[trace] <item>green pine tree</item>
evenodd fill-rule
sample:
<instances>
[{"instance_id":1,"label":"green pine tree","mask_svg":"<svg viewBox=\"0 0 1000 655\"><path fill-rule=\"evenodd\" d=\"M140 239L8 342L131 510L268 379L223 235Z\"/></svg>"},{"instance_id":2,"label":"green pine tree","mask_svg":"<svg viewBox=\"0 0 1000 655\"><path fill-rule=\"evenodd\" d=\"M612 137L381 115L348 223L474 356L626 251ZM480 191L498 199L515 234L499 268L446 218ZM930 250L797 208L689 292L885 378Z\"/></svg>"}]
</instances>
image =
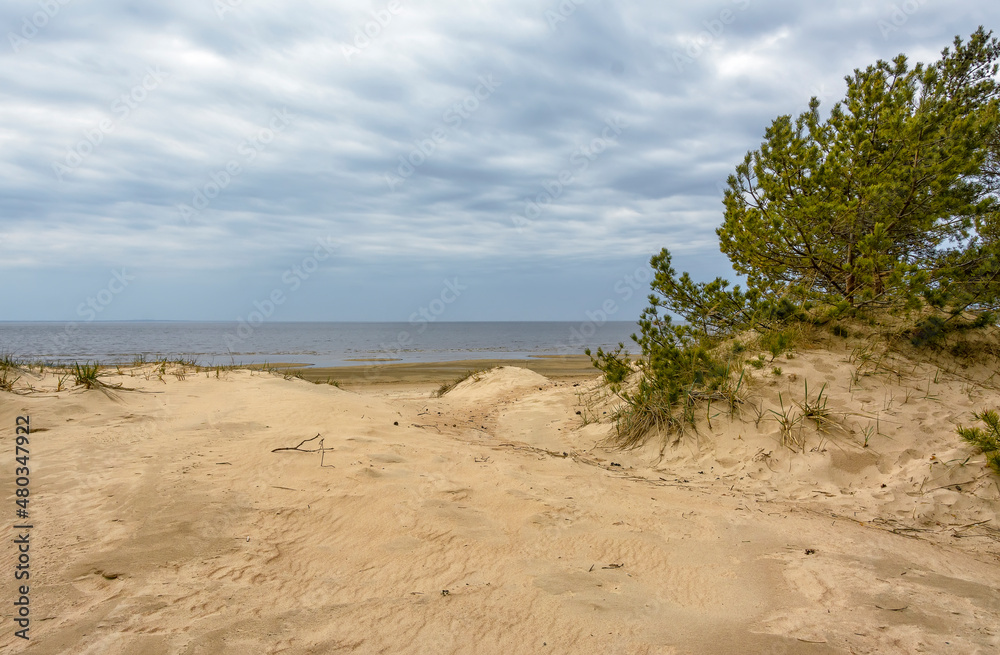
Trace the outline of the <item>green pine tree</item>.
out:
<instances>
[{"instance_id":1,"label":"green pine tree","mask_svg":"<svg viewBox=\"0 0 1000 655\"><path fill-rule=\"evenodd\" d=\"M951 291L952 282L963 280L972 287L983 281L982 265L996 256L996 176L990 172L990 144L997 139L998 86L995 79L1000 44L981 28L965 44L959 37L936 64L910 66L902 54L891 62L880 61L847 77L847 93L823 121L816 98L800 117L781 116L767 129L762 147L749 153L727 182L724 223L717 231L722 249L753 288L770 293L789 288L800 296L853 306L916 307L924 297ZM996 304L998 297L988 292L979 284L979 303ZM949 301L954 305L963 303L960 284Z\"/></svg>"},{"instance_id":2,"label":"green pine tree","mask_svg":"<svg viewBox=\"0 0 1000 655\"><path fill-rule=\"evenodd\" d=\"M759 149L749 152L730 178L724 201L724 222L717 232L722 250L748 282L746 291L721 278L698 284L685 273L675 274L667 248L653 257L650 305L639 319L640 334L632 337L643 353L636 363L629 360L623 344L608 353L599 349L591 358L609 385L625 402L614 416L620 445L640 444L651 429L674 428L693 421L693 405L698 399L722 397L734 402L728 362L719 360L716 347L722 339L755 327L763 333L792 318L804 319L816 303L831 305L835 312L863 309L896 310L931 306L951 312L951 319L933 315L914 328L915 339L930 340L944 332L946 322L971 310L978 314L971 327L995 321L992 311L1000 309L1000 102L1000 87L996 80L1000 43L981 27L965 42L958 37L935 64L910 67L904 55L874 64L847 77L847 92L824 120L815 97L800 117L781 116L771 124ZM785 332L775 332L772 355L784 349ZM638 371L638 384L629 385L631 373Z\"/></svg>"}]
</instances>

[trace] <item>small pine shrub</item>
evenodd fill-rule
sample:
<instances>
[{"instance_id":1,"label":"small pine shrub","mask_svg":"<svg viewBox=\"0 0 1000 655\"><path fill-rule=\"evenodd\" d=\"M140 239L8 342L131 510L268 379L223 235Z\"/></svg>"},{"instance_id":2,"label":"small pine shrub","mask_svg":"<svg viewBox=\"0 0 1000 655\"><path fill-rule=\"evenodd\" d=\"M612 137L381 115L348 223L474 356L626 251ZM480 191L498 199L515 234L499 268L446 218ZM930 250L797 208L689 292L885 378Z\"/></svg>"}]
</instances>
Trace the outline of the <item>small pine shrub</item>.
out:
<instances>
[{"instance_id":1,"label":"small pine shrub","mask_svg":"<svg viewBox=\"0 0 1000 655\"><path fill-rule=\"evenodd\" d=\"M625 348L624 343L619 343L616 349L605 353L600 347L595 354L588 348L583 352L590 357L594 366L602 371L605 383L613 389L619 389L633 370L629 363Z\"/></svg>"},{"instance_id":2,"label":"small pine shrub","mask_svg":"<svg viewBox=\"0 0 1000 655\"><path fill-rule=\"evenodd\" d=\"M779 331L771 331L761 336L760 343L762 348L770 352L772 361L777 357L791 348L794 344L796 340L795 335L791 330L781 330Z\"/></svg>"},{"instance_id":3,"label":"small pine shrub","mask_svg":"<svg viewBox=\"0 0 1000 655\"><path fill-rule=\"evenodd\" d=\"M1000 416L994 409L974 414L974 418L985 425L986 429L977 426L969 428L958 426L957 432L961 438L982 452L986 457L987 463L1000 475Z\"/></svg>"}]
</instances>

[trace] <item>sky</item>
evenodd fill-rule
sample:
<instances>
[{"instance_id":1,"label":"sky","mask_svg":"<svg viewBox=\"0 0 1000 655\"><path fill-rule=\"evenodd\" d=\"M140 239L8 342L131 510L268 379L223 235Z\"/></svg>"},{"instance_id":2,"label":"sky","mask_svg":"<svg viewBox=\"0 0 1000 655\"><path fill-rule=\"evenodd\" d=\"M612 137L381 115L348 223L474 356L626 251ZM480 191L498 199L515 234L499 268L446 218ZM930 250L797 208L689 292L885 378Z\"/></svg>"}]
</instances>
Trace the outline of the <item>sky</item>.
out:
<instances>
[{"instance_id":1,"label":"sky","mask_svg":"<svg viewBox=\"0 0 1000 655\"><path fill-rule=\"evenodd\" d=\"M746 0L678 4L659 0L288 0L176 0L165 4L104 0L5 0L0 15L0 320L237 320L258 312L269 320L402 321L426 307L436 320L634 320L646 304L650 256L667 246L676 266L699 280L734 276L716 241L726 179L777 115L802 113L815 95L827 110L845 91L844 75L904 52L913 61L934 61L955 36L1000 27L1000 5L979 0L811 3Z\"/></svg>"}]
</instances>

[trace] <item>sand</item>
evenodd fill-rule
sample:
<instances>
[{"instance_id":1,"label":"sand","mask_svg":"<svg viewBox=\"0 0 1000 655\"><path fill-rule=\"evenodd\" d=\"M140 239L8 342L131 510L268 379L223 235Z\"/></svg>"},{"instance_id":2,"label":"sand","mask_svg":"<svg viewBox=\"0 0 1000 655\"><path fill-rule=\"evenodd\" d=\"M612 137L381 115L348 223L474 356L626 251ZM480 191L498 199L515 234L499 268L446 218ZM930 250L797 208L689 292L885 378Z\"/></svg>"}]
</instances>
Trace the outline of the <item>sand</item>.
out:
<instances>
[{"instance_id":1,"label":"sand","mask_svg":"<svg viewBox=\"0 0 1000 655\"><path fill-rule=\"evenodd\" d=\"M760 403L761 421L746 402L741 416L714 405L697 433L625 453L603 447L611 403L594 378L549 378L524 368L504 367L463 382L441 398L430 397L437 382L333 386L246 370L196 373L176 366L128 368L103 379L136 389L109 394L80 388L57 392L53 374L23 376L37 391L22 396L0 391L0 427L13 436L16 415L31 415L31 639L27 643L12 634L14 580L4 572L2 652L102 654L393 653L994 653L1000 646L1000 481L955 434L955 424L971 422L971 411L1000 406L1000 392L972 384L967 371L944 372L929 364L861 371L845 347L805 351L755 372L750 401ZM806 380L813 398L823 384L834 421L823 434L804 421L799 453L782 446L778 422L768 410L802 400ZM13 467L3 466L0 483L13 516ZM0 565L12 572L16 556L9 526Z\"/></svg>"}]
</instances>

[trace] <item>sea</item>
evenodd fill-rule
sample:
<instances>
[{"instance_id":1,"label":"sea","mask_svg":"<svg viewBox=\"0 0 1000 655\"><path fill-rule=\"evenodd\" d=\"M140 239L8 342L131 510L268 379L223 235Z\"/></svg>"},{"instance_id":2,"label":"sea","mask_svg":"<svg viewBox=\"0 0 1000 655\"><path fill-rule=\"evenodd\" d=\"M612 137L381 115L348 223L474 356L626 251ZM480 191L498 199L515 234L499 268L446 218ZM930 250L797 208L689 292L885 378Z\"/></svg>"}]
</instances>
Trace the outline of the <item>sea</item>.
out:
<instances>
[{"instance_id":1,"label":"sea","mask_svg":"<svg viewBox=\"0 0 1000 655\"><path fill-rule=\"evenodd\" d=\"M142 356L148 362L162 358L191 360L200 365L286 363L320 366L347 366L386 362L425 362L479 359L525 359L543 356L582 354L585 348L612 348L622 341L632 353L638 348L629 336L638 331L635 322L429 322L413 323L309 322L263 322L255 325L245 322L92 322L75 323L55 322L0 322L0 354L22 360L64 364L76 362L129 363Z\"/></svg>"}]
</instances>

